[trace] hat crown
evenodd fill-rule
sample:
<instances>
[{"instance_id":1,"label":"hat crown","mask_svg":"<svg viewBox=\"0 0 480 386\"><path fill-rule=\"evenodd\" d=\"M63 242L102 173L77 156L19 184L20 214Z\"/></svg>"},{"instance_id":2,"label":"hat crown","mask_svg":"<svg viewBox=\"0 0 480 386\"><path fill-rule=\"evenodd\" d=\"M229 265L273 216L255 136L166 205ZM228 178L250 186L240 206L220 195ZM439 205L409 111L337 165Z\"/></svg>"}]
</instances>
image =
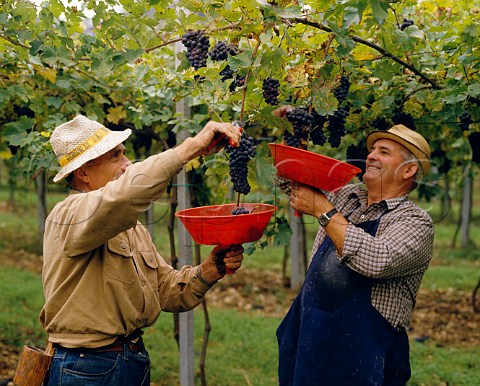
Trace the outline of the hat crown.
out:
<instances>
[{"instance_id":1,"label":"hat crown","mask_svg":"<svg viewBox=\"0 0 480 386\"><path fill-rule=\"evenodd\" d=\"M82 115L78 115L73 120L63 123L54 130L51 136L50 141L53 150L58 159L74 150L77 147L84 143L95 134L98 130L103 128L106 132L110 131L101 124Z\"/></svg>"},{"instance_id":2,"label":"hat crown","mask_svg":"<svg viewBox=\"0 0 480 386\"><path fill-rule=\"evenodd\" d=\"M419 149L425 156L425 157L429 159L431 155L431 151L430 147L428 143L422 135L415 131L408 128L402 124L398 124L389 129L388 132L392 133L403 139L407 142L413 145Z\"/></svg>"},{"instance_id":3,"label":"hat crown","mask_svg":"<svg viewBox=\"0 0 480 386\"><path fill-rule=\"evenodd\" d=\"M72 120L58 126L53 132L50 138L50 142L53 150L58 159L61 169L54 178L54 183L59 181L73 171L77 169L87 162L101 156L126 140L131 133L131 129L127 129L123 131L112 131L107 128L98 122L91 120L84 116L78 115Z\"/></svg>"}]
</instances>

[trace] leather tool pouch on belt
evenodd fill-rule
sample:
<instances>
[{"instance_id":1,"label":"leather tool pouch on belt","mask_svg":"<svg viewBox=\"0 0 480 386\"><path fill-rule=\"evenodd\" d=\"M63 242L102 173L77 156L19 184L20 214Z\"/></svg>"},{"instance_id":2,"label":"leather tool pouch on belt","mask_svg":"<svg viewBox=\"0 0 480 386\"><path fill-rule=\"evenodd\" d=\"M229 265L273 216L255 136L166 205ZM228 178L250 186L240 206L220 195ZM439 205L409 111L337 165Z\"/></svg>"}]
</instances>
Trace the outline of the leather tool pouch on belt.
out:
<instances>
[{"instance_id":1,"label":"leather tool pouch on belt","mask_svg":"<svg viewBox=\"0 0 480 386\"><path fill-rule=\"evenodd\" d=\"M18 386L41 386L52 361L53 355L53 348L50 341L45 351L29 346L24 346L21 354L19 360L13 380L13 383Z\"/></svg>"}]
</instances>

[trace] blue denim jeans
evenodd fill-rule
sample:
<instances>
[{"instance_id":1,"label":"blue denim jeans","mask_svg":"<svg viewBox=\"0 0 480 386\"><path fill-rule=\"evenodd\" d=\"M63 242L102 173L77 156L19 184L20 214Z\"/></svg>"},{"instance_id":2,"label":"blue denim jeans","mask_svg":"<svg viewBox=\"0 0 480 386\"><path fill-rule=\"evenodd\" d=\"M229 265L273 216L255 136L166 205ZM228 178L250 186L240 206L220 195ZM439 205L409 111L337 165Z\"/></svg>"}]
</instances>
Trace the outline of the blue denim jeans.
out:
<instances>
[{"instance_id":1,"label":"blue denim jeans","mask_svg":"<svg viewBox=\"0 0 480 386\"><path fill-rule=\"evenodd\" d=\"M88 350L76 349L67 349L60 347L56 347L51 366L44 382L44 386L68 386L72 385L83 386L105 385L124 386L150 386L150 360L147 351L144 349L137 353L131 352L126 344L123 352L93 352Z\"/></svg>"}]
</instances>

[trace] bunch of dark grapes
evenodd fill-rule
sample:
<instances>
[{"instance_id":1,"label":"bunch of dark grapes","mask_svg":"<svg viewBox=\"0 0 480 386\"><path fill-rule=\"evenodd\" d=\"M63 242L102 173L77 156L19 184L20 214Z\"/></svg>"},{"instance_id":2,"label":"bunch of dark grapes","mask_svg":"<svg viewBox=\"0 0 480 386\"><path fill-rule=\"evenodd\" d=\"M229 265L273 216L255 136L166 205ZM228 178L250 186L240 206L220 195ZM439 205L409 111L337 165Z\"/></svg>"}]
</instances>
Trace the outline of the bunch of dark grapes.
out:
<instances>
[{"instance_id":1,"label":"bunch of dark grapes","mask_svg":"<svg viewBox=\"0 0 480 386\"><path fill-rule=\"evenodd\" d=\"M297 148L300 148L302 143L301 139L298 137L289 132L287 129L285 129L283 135L284 140L286 145L289 146Z\"/></svg>"},{"instance_id":2,"label":"bunch of dark grapes","mask_svg":"<svg viewBox=\"0 0 480 386\"><path fill-rule=\"evenodd\" d=\"M388 130L390 125L389 125L388 121L384 118L380 117L381 118L376 118L376 119L372 121L371 125L374 129L384 131Z\"/></svg>"},{"instance_id":3,"label":"bunch of dark grapes","mask_svg":"<svg viewBox=\"0 0 480 386\"><path fill-rule=\"evenodd\" d=\"M279 101L278 102L278 97L280 93L279 89L280 85L280 82L276 79L270 78L272 77L268 77L263 80L262 86L263 96L265 100L266 103L272 106L274 106L278 105Z\"/></svg>"},{"instance_id":4,"label":"bunch of dark grapes","mask_svg":"<svg viewBox=\"0 0 480 386\"><path fill-rule=\"evenodd\" d=\"M473 132L469 134L468 138L470 145L472 149L472 161L478 164L480 164L480 132Z\"/></svg>"},{"instance_id":5,"label":"bunch of dark grapes","mask_svg":"<svg viewBox=\"0 0 480 386\"><path fill-rule=\"evenodd\" d=\"M324 132L324 125L327 121L326 117L317 113L314 109L312 112L313 119L313 123L312 128L310 132L310 139L314 145L318 145L323 146L326 142L326 138Z\"/></svg>"},{"instance_id":6,"label":"bunch of dark grapes","mask_svg":"<svg viewBox=\"0 0 480 386\"><path fill-rule=\"evenodd\" d=\"M313 115L308 113L305 109L300 108L296 108L288 111L285 116L292 125L294 130L294 136L298 137L304 140L308 140L309 135L312 127L314 119Z\"/></svg>"},{"instance_id":7,"label":"bunch of dark grapes","mask_svg":"<svg viewBox=\"0 0 480 386\"><path fill-rule=\"evenodd\" d=\"M340 104L346 100L349 90L350 84L351 84L348 76L344 75L342 75L340 79L340 83L333 91L335 97L338 101L339 105Z\"/></svg>"},{"instance_id":8,"label":"bunch of dark grapes","mask_svg":"<svg viewBox=\"0 0 480 386\"><path fill-rule=\"evenodd\" d=\"M358 174L362 176L366 169L366 159L368 155L368 150L367 150L365 141L360 141L357 145L353 144L349 145L346 151L347 162L363 170Z\"/></svg>"},{"instance_id":9,"label":"bunch of dark grapes","mask_svg":"<svg viewBox=\"0 0 480 386\"><path fill-rule=\"evenodd\" d=\"M209 47L210 46L209 37L204 34L206 33L202 30L188 30L182 37L182 41L183 45L187 48L186 56L189 61L190 65L197 70L202 67L206 67L207 60Z\"/></svg>"},{"instance_id":10,"label":"bunch of dark grapes","mask_svg":"<svg viewBox=\"0 0 480 386\"><path fill-rule=\"evenodd\" d=\"M222 61L227 59L229 54L233 56L237 55L237 48L233 45L229 45L223 41L217 42L209 53L210 57L211 57L212 61ZM228 79L233 79L234 72L228 64L224 69L220 71L221 80L224 81Z\"/></svg>"},{"instance_id":11,"label":"bunch of dark grapes","mask_svg":"<svg viewBox=\"0 0 480 386\"><path fill-rule=\"evenodd\" d=\"M413 130L416 130L416 125L415 127L414 119L410 114L406 113L402 110L398 109L396 109L393 114L392 119L395 125L401 124Z\"/></svg>"},{"instance_id":12,"label":"bunch of dark grapes","mask_svg":"<svg viewBox=\"0 0 480 386\"><path fill-rule=\"evenodd\" d=\"M232 210L232 215L249 214L250 212L244 207L237 207Z\"/></svg>"},{"instance_id":13,"label":"bunch of dark grapes","mask_svg":"<svg viewBox=\"0 0 480 386\"><path fill-rule=\"evenodd\" d=\"M400 28L402 31L406 28L410 26L414 25L414 21L410 19L404 18L403 17L403 21L400 27Z\"/></svg>"},{"instance_id":14,"label":"bunch of dark grapes","mask_svg":"<svg viewBox=\"0 0 480 386\"><path fill-rule=\"evenodd\" d=\"M232 79L233 77L234 72L230 67L228 64L224 69L219 72L220 76L222 76L221 80L224 81L228 79Z\"/></svg>"},{"instance_id":15,"label":"bunch of dark grapes","mask_svg":"<svg viewBox=\"0 0 480 386\"><path fill-rule=\"evenodd\" d=\"M231 92L233 92L235 91L237 87L243 87L245 84L246 77L237 75L230 85L229 88Z\"/></svg>"},{"instance_id":16,"label":"bunch of dark grapes","mask_svg":"<svg viewBox=\"0 0 480 386\"><path fill-rule=\"evenodd\" d=\"M229 156L229 160L230 174L233 185L233 189L238 193L246 195L250 192L250 186L247 179L248 173L248 161L255 156L256 150L256 146L252 137L247 137L245 131L243 131L239 147L227 146L226 151Z\"/></svg>"},{"instance_id":17,"label":"bunch of dark grapes","mask_svg":"<svg viewBox=\"0 0 480 386\"><path fill-rule=\"evenodd\" d=\"M333 114L328 116L328 126L329 134L328 141L333 148L337 148L340 145L342 137L345 135L345 128L346 118L349 114L349 111L343 107L339 107Z\"/></svg>"},{"instance_id":18,"label":"bunch of dark grapes","mask_svg":"<svg viewBox=\"0 0 480 386\"><path fill-rule=\"evenodd\" d=\"M210 57L211 57L212 61L219 61L226 60L230 51L230 47L223 41L218 41L213 47L209 53Z\"/></svg>"},{"instance_id":19,"label":"bunch of dark grapes","mask_svg":"<svg viewBox=\"0 0 480 386\"><path fill-rule=\"evenodd\" d=\"M473 122L471 115L467 112L466 111L462 113L459 118L460 123L459 124L461 130L464 131L468 131L469 129L470 124Z\"/></svg>"}]
</instances>

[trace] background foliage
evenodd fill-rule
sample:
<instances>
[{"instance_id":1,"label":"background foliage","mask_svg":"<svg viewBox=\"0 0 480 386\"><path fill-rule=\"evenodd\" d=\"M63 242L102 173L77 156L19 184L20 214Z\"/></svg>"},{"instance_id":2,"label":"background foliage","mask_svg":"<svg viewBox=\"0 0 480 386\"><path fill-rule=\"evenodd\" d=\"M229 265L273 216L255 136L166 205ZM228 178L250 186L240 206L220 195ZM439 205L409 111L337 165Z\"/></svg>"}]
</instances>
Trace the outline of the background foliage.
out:
<instances>
[{"instance_id":1,"label":"background foliage","mask_svg":"<svg viewBox=\"0 0 480 386\"><path fill-rule=\"evenodd\" d=\"M241 0L224 2L216 0L167 2L162 0L48 1L33 2L5 0L0 6L0 124L3 158L14 157L16 170L29 179L43 169L53 173L56 167L47 139L55 126L80 113L103 122L113 129L133 128L132 148L138 158L173 145L172 135L184 126L194 134L208 119L244 121L254 138L279 138L290 123L271 117L272 106L265 103L260 89L266 76L279 79L281 87L280 102L310 108L326 116L335 112L339 105L332 92L342 74L349 76L351 86L347 101L349 112L346 124L347 133L337 148L326 143L319 151L345 159L348 145L361 143L367 132L386 122L387 126L405 120L429 139L439 167L430 177L433 182L442 179L451 168L464 168L473 158L468 136L479 129L479 1L426 0L422 1L367 0L265 1ZM187 30L204 30L210 41L210 49L219 41L234 45L238 52L222 61L207 60L207 66L197 70L189 65L181 39ZM175 102L187 97L193 111L192 118L184 122L175 113ZM244 85L232 88L233 79L223 80L219 73L228 65L236 77L246 77ZM459 117L467 111L473 123L461 128ZM217 171L225 176L225 167Z\"/></svg>"}]
</instances>

